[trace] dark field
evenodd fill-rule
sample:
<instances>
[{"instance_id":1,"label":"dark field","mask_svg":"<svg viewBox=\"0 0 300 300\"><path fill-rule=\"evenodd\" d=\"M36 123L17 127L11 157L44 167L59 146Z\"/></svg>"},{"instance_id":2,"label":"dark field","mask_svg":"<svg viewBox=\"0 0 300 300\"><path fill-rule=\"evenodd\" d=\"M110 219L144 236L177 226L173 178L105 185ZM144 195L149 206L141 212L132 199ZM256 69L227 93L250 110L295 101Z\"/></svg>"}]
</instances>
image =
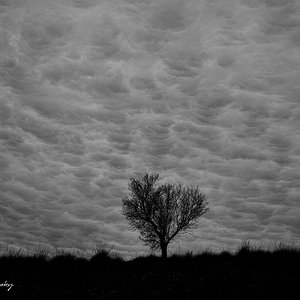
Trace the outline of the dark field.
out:
<instances>
[{"instance_id":1,"label":"dark field","mask_svg":"<svg viewBox=\"0 0 300 300\"><path fill-rule=\"evenodd\" d=\"M226 252L215 254L207 252L195 255L188 253L184 255L173 255L164 261L159 257L152 256L140 257L126 262L119 256L110 256L109 251L104 250L100 251L90 259L79 258L70 254L55 255L51 260L44 254L39 254L30 257L19 254L0 256L0 299L297 299L300 285L300 250L293 247L281 247L272 251L265 251L252 248L248 245L244 245L237 253L233 254ZM9 291L5 283L14 285Z\"/></svg>"}]
</instances>

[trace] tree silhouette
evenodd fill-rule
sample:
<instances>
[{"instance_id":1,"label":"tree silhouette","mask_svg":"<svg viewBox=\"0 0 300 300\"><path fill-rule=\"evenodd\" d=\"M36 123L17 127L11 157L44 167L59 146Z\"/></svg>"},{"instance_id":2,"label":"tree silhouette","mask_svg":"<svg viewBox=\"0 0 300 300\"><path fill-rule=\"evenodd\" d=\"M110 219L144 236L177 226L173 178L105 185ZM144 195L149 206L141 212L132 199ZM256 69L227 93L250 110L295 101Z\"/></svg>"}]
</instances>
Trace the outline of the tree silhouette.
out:
<instances>
[{"instance_id":1,"label":"tree silhouette","mask_svg":"<svg viewBox=\"0 0 300 300\"><path fill-rule=\"evenodd\" d=\"M207 212L208 208L206 207L208 203L205 195L200 191L198 186L196 187L191 186L185 187L181 184L163 184L158 187L157 182L160 174L154 173L146 174L141 178L131 178L128 187L131 192L122 199L122 214L128 219L132 229L140 231L140 239L153 250L161 249L162 258L167 258L167 248L169 243L173 241L175 237L181 233L185 233L196 226L198 220L203 214Z\"/></svg>"}]
</instances>

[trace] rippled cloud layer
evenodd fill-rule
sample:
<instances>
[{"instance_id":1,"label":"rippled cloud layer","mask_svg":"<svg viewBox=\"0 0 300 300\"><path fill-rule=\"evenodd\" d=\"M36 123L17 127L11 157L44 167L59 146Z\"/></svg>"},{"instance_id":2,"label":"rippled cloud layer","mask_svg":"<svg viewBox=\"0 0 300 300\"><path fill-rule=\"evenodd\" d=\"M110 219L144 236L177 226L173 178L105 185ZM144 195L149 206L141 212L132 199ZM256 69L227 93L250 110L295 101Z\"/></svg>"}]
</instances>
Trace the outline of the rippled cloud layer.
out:
<instances>
[{"instance_id":1,"label":"rippled cloud layer","mask_svg":"<svg viewBox=\"0 0 300 300\"><path fill-rule=\"evenodd\" d=\"M122 196L127 192L128 179L153 171L159 172L163 181L199 185L208 196L210 207L194 236L182 239L183 247L196 249L209 246L231 247L246 239L299 241L300 235L300 79L300 3L295 0L187 0L109 0L0 0L0 168L1 234L3 243L31 246L37 243L49 244L55 247L69 246L81 248L91 248L101 242L111 242L115 249L130 254L145 250L120 213Z\"/></svg>"}]
</instances>

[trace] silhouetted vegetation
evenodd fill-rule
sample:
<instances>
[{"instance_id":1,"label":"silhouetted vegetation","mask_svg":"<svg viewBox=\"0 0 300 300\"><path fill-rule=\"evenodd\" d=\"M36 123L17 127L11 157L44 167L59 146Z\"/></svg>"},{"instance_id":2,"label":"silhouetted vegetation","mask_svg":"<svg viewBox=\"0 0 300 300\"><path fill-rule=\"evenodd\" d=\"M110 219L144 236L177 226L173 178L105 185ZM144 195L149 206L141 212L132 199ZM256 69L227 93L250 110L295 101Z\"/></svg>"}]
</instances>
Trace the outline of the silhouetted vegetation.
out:
<instances>
[{"instance_id":1,"label":"silhouetted vegetation","mask_svg":"<svg viewBox=\"0 0 300 300\"><path fill-rule=\"evenodd\" d=\"M184 254L174 254L164 260L154 255L142 256L126 261L119 255L107 249L97 249L90 258L77 256L73 253L61 251L51 257L45 253L38 253L29 256L21 251L3 254L0 258L0 284L6 282L15 285L8 291L6 286L0 286L0 299L74 299L128 299L230 299L292 299L292 293L297 292L300 276L300 249L290 244L279 244L276 249L263 249L245 242L236 253L226 251L215 253L207 251L199 253L188 252Z\"/></svg>"},{"instance_id":2,"label":"silhouetted vegetation","mask_svg":"<svg viewBox=\"0 0 300 300\"><path fill-rule=\"evenodd\" d=\"M207 206L208 202L205 195L199 189L199 187L188 186L186 187L180 184L163 184L159 186L157 184L159 177L158 173L146 174L141 178L131 178L129 184L129 191L131 192L122 199L122 206L123 204L122 214L126 216L133 230L138 230L140 233L140 239L153 250L161 249L162 257L167 259L167 247L177 236L188 231L196 226L200 217L208 211Z\"/></svg>"}]
</instances>

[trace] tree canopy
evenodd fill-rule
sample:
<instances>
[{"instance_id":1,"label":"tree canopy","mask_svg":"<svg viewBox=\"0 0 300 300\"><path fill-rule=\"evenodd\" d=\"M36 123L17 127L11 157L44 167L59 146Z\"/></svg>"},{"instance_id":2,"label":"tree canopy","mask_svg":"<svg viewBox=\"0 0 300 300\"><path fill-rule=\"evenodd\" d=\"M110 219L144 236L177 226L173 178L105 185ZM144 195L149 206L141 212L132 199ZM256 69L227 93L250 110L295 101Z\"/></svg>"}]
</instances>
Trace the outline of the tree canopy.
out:
<instances>
[{"instance_id":1,"label":"tree canopy","mask_svg":"<svg viewBox=\"0 0 300 300\"><path fill-rule=\"evenodd\" d=\"M174 184L168 183L160 185L156 184L159 178L159 173L146 174L140 179L131 178L129 184L129 191L131 192L122 199L122 214L126 216L133 230L138 230L140 233L140 239L153 250L161 249L162 253L162 257L167 258L167 248L169 243L173 241L175 237L182 233L185 233L196 226L199 219L208 210L207 206L208 202L205 194L201 192L198 186L184 186L181 184Z\"/></svg>"}]
</instances>

